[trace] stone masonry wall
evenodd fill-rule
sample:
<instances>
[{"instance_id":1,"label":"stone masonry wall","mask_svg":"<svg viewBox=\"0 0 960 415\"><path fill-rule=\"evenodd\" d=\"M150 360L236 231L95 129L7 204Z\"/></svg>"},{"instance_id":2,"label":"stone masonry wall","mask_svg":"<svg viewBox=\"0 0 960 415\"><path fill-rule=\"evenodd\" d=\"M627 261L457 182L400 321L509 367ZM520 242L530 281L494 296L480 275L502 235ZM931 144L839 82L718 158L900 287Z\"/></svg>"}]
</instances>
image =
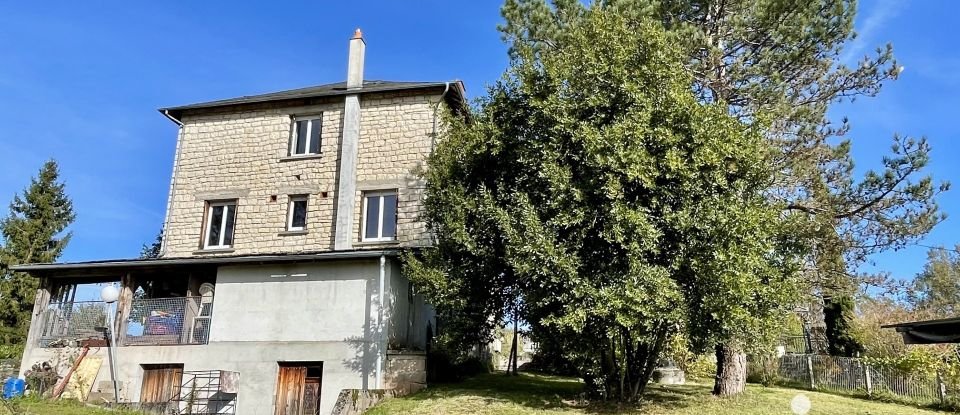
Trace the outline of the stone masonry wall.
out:
<instances>
[{"instance_id":1,"label":"stone masonry wall","mask_svg":"<svg viewBox=\"0 0 960 415\"><path fill-rule=\"evenodd\" d=\"M338 163L344 97L334 98L305 105L264 104L229 110L208 110L185 114L179 159L166 233L164 258L187 257L195 255L239 255L322 251L333 249ZM429 242L424 223L420 220L422 185L413 172L429 154L433 138L434 112L442 91L423 91L361 95L361 120L357 176L357 191L355 195L354 244L356 248L421 245ZM363 191L398 189L398 241L394 243L360 244ZM201 251L206 201L238 199L233 249L219 252ZM321 155L297 158L288 157L293 116L322 114ZM308 215L305 233L285 233L289 196L308 194Z\"/></svg>"}]
</instances>

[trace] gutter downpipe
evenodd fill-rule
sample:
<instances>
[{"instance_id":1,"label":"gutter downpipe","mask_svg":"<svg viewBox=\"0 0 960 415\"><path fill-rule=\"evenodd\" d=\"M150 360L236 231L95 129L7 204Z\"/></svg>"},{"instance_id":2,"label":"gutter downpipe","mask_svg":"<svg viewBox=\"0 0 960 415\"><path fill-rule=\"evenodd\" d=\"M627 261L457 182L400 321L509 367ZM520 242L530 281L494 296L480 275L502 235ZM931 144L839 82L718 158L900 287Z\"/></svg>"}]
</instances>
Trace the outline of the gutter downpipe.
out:
<instances>
[{"instance_id":1,"label":"gutter downpipe","mask_svg":"<svg viewBox=\"0 0 960 415\"><path fill-rule=\"evenodd\" d=\"M383 370L384 358L386 354L386 331L383 322L384 317L385 281L385 255L381 255L380 258L378 299L379 304L378 308L377 325L379 332L379 336L378 343L379 343L376 366L376 389L382 389L383 383Z\"/></svg>"},{"instance_id":2,"label":"gutter downpipe","mask_svg":"<svg viewBox=\"0 0 960 415\"><path fill-rule=\"evenodd\" d=\"M181 145L184 127L183 123L171 115L168 110L163 110L163 115L178 125L178 130L177 139L175 147L175 154L168 193L168 200L165 213L163 225L161 230L162 234L160 252L161 257L165 254L166 250L167 229L170 217L170 212L172 205L172 198L174 194L179 159L181 154Z\"/></svg>"},{"instance_id":3,"label":"gutter downpipe","mask_svg":"<svg viewBox=\"0 0 960 415\"><path fill-rule=\"evenodd\" d=\"M444 90L434 109L433 118L433 122L431 138L431 144L429 156L432 156L434 152L438 134L437 129L437 123L438 113L440 108L444 101L445 96L449 92L451 83L450 81L446 81ZM434 233L430 231L430 238L432 239L433 245L436 245L437 241ZM409 331L408 334L409 337Z\"/></svg>"},{"instance_id":4,"label":"gutter downpipe","mask_svg":"<svg viewBox=\"0 0 960 415\"><path fill-rule=\"evenodd\" d=\"M444 103L444 98L449 91L451 82L447 81L445 84L445 88L434 110L433 119L432 136L431 145L430 150L431 148L430 154L432 155L435 147L437 136L437 117L440 106Z\"/></svg>"}]
</instances>

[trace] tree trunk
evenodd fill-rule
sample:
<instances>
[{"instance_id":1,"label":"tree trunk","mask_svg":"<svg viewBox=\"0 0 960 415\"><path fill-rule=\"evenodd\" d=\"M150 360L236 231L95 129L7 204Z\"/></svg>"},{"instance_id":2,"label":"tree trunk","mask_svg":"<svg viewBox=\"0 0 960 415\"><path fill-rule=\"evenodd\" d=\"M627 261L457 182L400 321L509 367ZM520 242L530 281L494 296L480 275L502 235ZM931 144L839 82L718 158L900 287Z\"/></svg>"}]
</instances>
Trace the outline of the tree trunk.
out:
<instances>
[{"instance_id":1,"label":"tree trunk","mask_svg":"<svg viewBox=\"0 0 960 415\"><path fill-rule=\"evenodd\" d=\"M512 374L517 377L518 373L518 367L517 369L519 349L518 344L518 322L516 316L514 319L514 331L512 351Z\"/></svg>"},{"instance_id":2,"label":"tree trunk","mask_svg":"<svg viewBox=\"0 0 960 415\"><path fill-rule=\"evenodd\" d=\"M746 355L741 347L734 342L730 342L722 344L716 346L717 367L713 394L719 396L731 396L739 394L744 391L746 382Z\"/></svg>"}]
</instances>

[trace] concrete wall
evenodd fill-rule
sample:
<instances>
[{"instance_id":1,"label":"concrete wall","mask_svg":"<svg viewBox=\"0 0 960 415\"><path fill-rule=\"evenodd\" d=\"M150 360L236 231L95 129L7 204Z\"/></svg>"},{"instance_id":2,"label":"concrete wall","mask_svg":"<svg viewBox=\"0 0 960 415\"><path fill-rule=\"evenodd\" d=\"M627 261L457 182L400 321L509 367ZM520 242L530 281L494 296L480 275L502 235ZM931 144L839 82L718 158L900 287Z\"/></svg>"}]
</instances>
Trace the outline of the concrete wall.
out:
<instances>
[{"instance_id":1,"label":"concrete wall","mask_svg":"<svg viewBox=\"0 0 960 415\"><path fill-rule=\"evenodd\" d=\"M240 372L240 387L237 396L237 415L273 414L278 362L323 361L323 382L321 392L321 413L329 414L341 389L356 389L373 388L374 381L372 372L359 371L351 365L356 357L353 346L343 342L225 342L199 346L139 346L121 347L116 354L117 364L117 379L121 386L121 401L138 402L143 373L142 364L184 364L184 371L201 370L227 370ZM107 348L91 349L91 355L102 357L104 362L94 385L109 382L110 374ZM57 349L35 349L31 357L35 361L56 359Z\"/></svg>"},{"instance_id":2,"label":"concrete wall","mask_svg":"<svg viewBox=\"0 0 960 415\"><path fill-rule=\"evenodd\" d=\"M272 414L279 361L323 361L321 413L329 413L342 389L373 389L377 387L377 361L381 359L386 380L389 361L380 342L380 330L377 326L380 264L378 259L286 265L225 266L218 269L209 344L188 346L130 346L117 348L117 378L121 386L121 400L135 402L139 400L143 372L141 364L183 363L185 371L204 370L227 370L240 372L240 390L237 396L237 415ZM390 327L396 327L407 321L407 311L406 281L399 273L399 264L387 258L384 269L384 290L388 308L384 310L384 335L390 336ZM71 350L31 348L25 361L31 364L42 361L60 362L64 370L69 364ZM101 382L110 380L109 361L106 348L91 349L91 356L101 357L104 363L94 383L96 390Z\"/></svg>"},{"instance_id":3,"label":"concrete wall","mask_svg":"<svg viewBox=\"0 0 960 415\"><path fill-rule=\"evenodd\" d=\"M165 237L165 257L189 257L201 249L205 200L238 199L237 216L232 252L219 254L256 254L332 250L333 246L339 141L343 122L343 97L337 97L307 105L261 104L229 109L200 110L185 114L178 162ZM343 196L355 199L354 240L360 241L363 190L399 189L398 239L401 246L420 245L429 242L424 223L420 220L422 187L414 173L430 152L435 112L442 90L360 95L361 112L356 194ZM323 113L321 156L293 159L287 157L292 125L291 116ZM285 236L288 195L309 194L307 233ZM383 247L364 244L356 247Z\"/></svg>"},{"instance_id":4,"label":"concrete wall","mask_svg":"<svg viewBox=\"0 0 960 415\"><path fill-rule=\"evenodd\" d=\"M375 330L378 300L379 260L373 259L360 262L331 262L323 264L298 264L283 266L235 266L221 267L218 272L210 338L210 342L233 341L361 341ZM389 274L385 285L390 286Z\"/></svg>"}]
</instances>

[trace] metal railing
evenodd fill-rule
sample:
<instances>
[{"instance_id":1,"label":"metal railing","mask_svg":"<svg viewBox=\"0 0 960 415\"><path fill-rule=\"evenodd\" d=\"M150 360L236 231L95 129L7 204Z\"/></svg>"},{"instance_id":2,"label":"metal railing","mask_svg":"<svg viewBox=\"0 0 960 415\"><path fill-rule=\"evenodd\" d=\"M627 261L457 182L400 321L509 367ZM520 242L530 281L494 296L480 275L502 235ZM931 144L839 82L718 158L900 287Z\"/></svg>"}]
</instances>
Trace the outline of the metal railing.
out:
<instances>
[{"instance_id":1,"label":"metal railing","mask_svg":"<svg viewBox=\"0 0 960 415\"><path fill-rule=\"evenodd\" d=\"M780 345L784 347L784 352L788 354L815 354L827 351L827 343L826 339L816 335L786 335L781 337Z\"/></svg>"},{"instance_id":2,"label":"metal railing","mask_svg":"<svg viewBox=\"0 0 960 415\"><path fill-rule=\"evenodd\" d=\"M765 359L752 359L748 366L749 374L756 380L772 383L812 389L896 399L925 404L943 404L952 388L943 378L934 374L907 372L894 368L869 365L857 358L804 354L788 354L779 358Z\"/></svg>"},{"instance_id":3,"label":"metal railing","mask_svg":"<svg viewBox=\"0 0 960 415\"><path fill-rule=\"evenodd\" d=\"M204 344L208 342L210 326L210 318L212 310L212 302L206 302L200 297L176 297L168 298L134 299L131 305L129 316L125 322L122 344L127 346L142 345L169 345Z\"/></svg>"},{"instance_id":4,"label":"metal railing","mask_svg":"<svg viewBox=\"0 0 960 415\"><path fill-rule=\"evenodd\" d=\"M75 302L50 303L37 320L41 325L41 331L39 337L40 347L59 346L67 346L74 342L90 338L104 339L104 330L108 323L108 307L106 303L99 301L79 301Z\"/></svg>"}]
</instances>

